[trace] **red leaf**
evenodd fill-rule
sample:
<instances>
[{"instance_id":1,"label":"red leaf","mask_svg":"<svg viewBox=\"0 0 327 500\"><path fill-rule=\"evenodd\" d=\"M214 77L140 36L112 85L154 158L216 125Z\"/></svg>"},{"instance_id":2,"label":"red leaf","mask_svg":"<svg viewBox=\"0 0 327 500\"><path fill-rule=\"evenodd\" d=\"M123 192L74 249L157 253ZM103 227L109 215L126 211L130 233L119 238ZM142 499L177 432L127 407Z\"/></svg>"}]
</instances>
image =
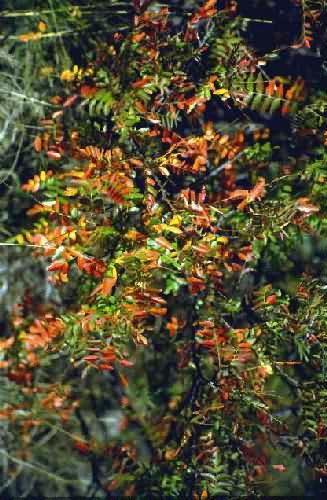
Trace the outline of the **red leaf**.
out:
<instances>
[{"instance_id":1,"label":"red leaf","mask_svg":"<svg viewBox=\"0 0 327 500\"><path fill-rule=\"evenodd\" d=\"M90 452L90 445L82 441L78 441L80 440L74 442L74 447L79 450L82 454L86 454Z\"/></svg>"},{"instance_id":2,"label":"red leaf","mask_svg":"<svg viewBox=\"0 0 327 500\"><path fill-rule=\"evenodd\" d=\"M123 359L119 361L120 365L124 366L125 367L130 367L134 365L134 363L128 360L124 359Z\"/></svg>"},{"instance_id":3,"label":"red leaf","mask_svg":"<svg viewBox=\"0 0 327 500\"><path fill-rule=\"evenodd\" d=\"M67 262L63 260L58 260L56 261L55 261L51 264L48 267L48 271L52 272L55 271L59 270L63 271L66 270L67 266Z\"/></svg>"},{"instance_id":4,"label":"red leaf","mask_svg":"<svg viewBox=\"0 0 327 500\"><path fill-rule=\"evenodd\" d=\"M98 360L99 358L99 356L97 355L88 355L88 356L83 357L84 361L89 362L93 362Z\"/></svg>"},{"instance_id":5,"label":"red leaf","mask_svg":"<svg viewBox=\"0 0 327 500\"><path fill-rule=\"evenodd\" d=\"M47 153L48 157L51 159L55 160L59 160L61 158L61 154L58 152L53 150L49 150Z\"/></svg>"}]
</instances>

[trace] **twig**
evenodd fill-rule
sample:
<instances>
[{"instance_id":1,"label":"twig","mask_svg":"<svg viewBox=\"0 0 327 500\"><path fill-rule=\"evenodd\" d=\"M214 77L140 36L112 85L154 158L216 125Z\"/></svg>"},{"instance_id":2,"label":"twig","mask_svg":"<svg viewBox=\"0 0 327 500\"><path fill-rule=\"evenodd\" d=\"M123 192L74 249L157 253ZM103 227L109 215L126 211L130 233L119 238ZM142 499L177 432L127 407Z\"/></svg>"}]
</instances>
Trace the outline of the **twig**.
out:
<instances>
[{"instance_id":1,"label":"twig","mask_svg":"<svg viewBox=\"0 0 327 500\"><path fill-rule=\"evenodd\" d=\"M56 474L50 472L43 468L40 464L36 464L36 465L29 462L26 462L11 455L4 450L0 448L0 453L10 460L11 461L23 467L25 467L31 469L35 471L39 474L43 474L46 476L50 479L59 482L67 483L69 484L73 482L80 482L78 481L73 481L69 479L69 480L56 475Z\"/></svg>"},{"instance_id":2,"label":"twig","mask_svg":"<svg viewBox=\"0 0 327 500\"><path fill-rule=\"evenodd\" d=\"M0 243L0 246L6 247L9 246L29 247L42 248L57 248L53 245L41 245L22 243L24 244L16 243Z\"/></svg>"},{"instance_id":3,"label":"twig","mask_svg":"<svg viewBox=\"0 0 327 500\"><path fill-rule=\"evenodd\" d=\"M21 136L17 151L16 152L14 160L11 167L10 168L7 172L7 174L1 179L0 177L0 185L4 183L11 175L15 170L21 151L25 135L24 130Z\"/></svg>"},{"instance_id":4,"label":"twig","mask_svg":"<svg viewBox=\"0 0 327 500\"><path fill-rule=\"evenodd\" d=\"M46 106L52 108L58 108L58 106L54 105L51 104L45 101L42 101L33 97L25 96L27 95L23 94L13 91L11 91L0 89L0 93L1 93L14 96L15 97L17 97L23 100L26 100L35 103L41 104L44 106ZM1 36L0 38L1 40Z\"/></svg>"},{"instance_id":5,"label":"twig","mask_svg":"<svg viewBox=\"0 0 327 500\"><path fill-rule=\"evenodd\" d=\"M194 187L200 183L204 182L210 178L215 176L222 171L234 161L238 159L244 155L245 151L244 150L240 152L231 160L226 160L223 164L217 167L208 174L206 176L198 178L194 182L189 185L189 187Z\"/></svg>"}]
</instances>

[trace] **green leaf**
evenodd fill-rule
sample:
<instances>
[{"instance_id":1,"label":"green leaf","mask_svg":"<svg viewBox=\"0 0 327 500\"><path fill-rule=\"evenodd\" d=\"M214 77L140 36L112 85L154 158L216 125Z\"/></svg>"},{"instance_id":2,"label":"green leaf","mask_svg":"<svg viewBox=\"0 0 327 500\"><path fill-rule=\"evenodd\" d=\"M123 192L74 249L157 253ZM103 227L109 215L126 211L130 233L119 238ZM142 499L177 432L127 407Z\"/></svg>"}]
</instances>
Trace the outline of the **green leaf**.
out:
<instances>
[{"instance_id":1,"label":"green leaf","mask_svg":"<svg viewBox=\"0 0 327 500\"><path fill-rule=\"evenodd\" d=\"M266 97L262 94L258 94L260 95L256 95L253 100L250 107L255 110L260 111L261 111L261 106L265 98Z\"/></svg>"},{"instance_id":2,"label":"green leaf","mask_svg":"<svg viewBox=\"0 0 327 500\"><path fill-rule=\"evenodd\" d=\"M272 113L273 113L279 110L282 104L282 99L280 98L275 98L277 99L273 99L271 104L270 111Z\"/></svg>"},{"instance_id":3,"label":"green leaf","mask_svg":"<svg viewBox=\"0 0 327 500\"><path fill-rule=\"evenodd\" d=\"M264 94L265 89L265 85L262 73L259 73L259 74L256 81L256 92Z\"/></svg>"},{"instance_id":4,"label":"green leaf","mask_svg":"<svg viewBox=\"0 0 327 500\"><path fill-rule=\"evenodd\" d=\"M254 92L255 88L255 77L253 73L252 72L247 80L246 85L246 87L247 91L251 93Z\"/></svg>"}]
</instances>

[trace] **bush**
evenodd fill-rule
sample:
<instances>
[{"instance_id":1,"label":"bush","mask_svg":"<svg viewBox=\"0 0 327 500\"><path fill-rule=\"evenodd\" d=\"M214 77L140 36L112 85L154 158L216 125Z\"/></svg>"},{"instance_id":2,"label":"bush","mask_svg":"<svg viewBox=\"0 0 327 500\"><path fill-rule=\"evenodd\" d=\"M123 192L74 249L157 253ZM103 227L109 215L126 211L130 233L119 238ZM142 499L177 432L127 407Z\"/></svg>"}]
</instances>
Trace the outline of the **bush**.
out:
<instances>
[{"instance_id":1,"label":"bush","mask_svg":"<svg viewBox=\"0 0 327 500\"><path fill-rule=\"evenodd\" d=\"M129 28L106 33L92 46L88 39L82 60L61 70L56 95L48 96L54 111L42 122L44 129L33 140L40 167L21 186L33 205L26 211L32 222L7 242L32 247L35 258L46 260L51 293L59 289L61 299L38 300L28 293L10 309L11 333L1 341L3 378L3 477L10 477L2 489L11 497L32 490L37 494L79 495L206 498L221 495L303 494L321 486L320 478L326 476L325 447L326 425L326 281L324 276L326 245L325 90L301 77L270 73L280 49L261 55L247 45L243 22L233 1L209 2L171 14L166 6L150 2L133 2L134 12L125 10ZM292 49L319 53L325 9L307 1L301 21L304 27ZM26 44L42 41L43 31L24 34Z\"/></svg>"}]
</instances>

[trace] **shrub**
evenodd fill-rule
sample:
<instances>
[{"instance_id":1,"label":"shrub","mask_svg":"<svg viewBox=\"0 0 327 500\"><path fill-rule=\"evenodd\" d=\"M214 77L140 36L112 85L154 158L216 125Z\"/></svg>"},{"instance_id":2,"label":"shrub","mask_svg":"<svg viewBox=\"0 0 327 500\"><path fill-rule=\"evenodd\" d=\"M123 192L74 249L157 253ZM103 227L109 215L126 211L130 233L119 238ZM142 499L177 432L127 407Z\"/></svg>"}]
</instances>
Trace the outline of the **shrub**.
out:
<instances>
[{"instance_id":1,"label":"shrub","mask_svg":"<svg viewBox=\"0 0 327 500\"><path fill-rule=\"evenodd\" d=\"M2 453L13 478L5 488L12 494L33 484L34 491L44 495L51 481L58 494L207 498L219 495L260 495L267 491L264 482L289 473L298 483L279 487L302 493L304 486L326 474L324 455L326 428L326 319L324 264L326 232L324 102L327 93L302 78L269 73L270 53L260 56L247 46L241 31L243 24L233 1L209 2L173 17L167 7L149 2L135 2L132 30L124 32L114 31L89 51L85 64L74 64L61 72L61 89L49 100L56 109L43 123L45 128L33 141L42 167L21 186L34 202L27 213L34 222L9 241L32 246L35 256L47 259L49 282L60 290L62 303L35 303L27 294L11 313L12 334L2 341L5 405L1 415L7 429ZM317 48L324 11L307 4L305 10L306 27L296 45Z\"/></svg>"}]
</instances>

